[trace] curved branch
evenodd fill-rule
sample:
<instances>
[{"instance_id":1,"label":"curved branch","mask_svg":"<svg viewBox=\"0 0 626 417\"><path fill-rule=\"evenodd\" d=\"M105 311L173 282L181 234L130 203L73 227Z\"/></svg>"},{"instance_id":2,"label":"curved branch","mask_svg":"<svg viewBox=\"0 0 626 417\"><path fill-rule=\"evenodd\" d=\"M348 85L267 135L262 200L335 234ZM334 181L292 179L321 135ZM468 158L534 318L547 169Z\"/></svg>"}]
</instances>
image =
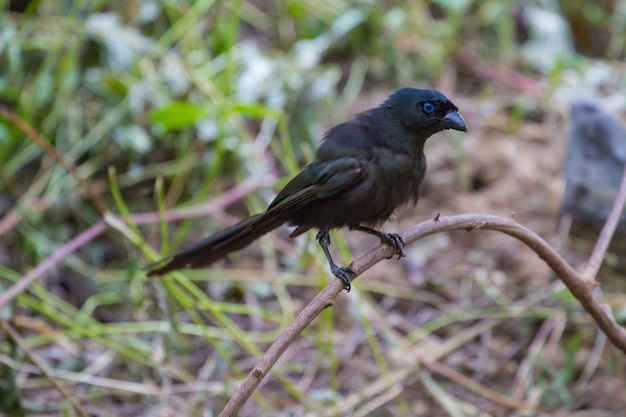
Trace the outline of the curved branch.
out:
<instances>
[{"instance_id":1,"label":"curved branch","mask_svg":"<svg viewBox=\"0 0 626 417\"><path fill-rule=\"evenodd\" d=\"M615 346L626 353L626 330L616 323L609 308L604 308L592 294L593 285L588 285L574 269L544 240L537 234L513 220L495 216L466 214L439 218L420 223L400 234L406 245L410 244L423 237L438 233L459 230L473 231L479 229L498 231L509 235L519 240L538 254L565 284ZM343 282L334 278L305 308L268 349L263 357L251 371L221 413L219 417L235 416L290 344L325 308L333 305L334 299L343 289ZM386 245L378 245L350 265L357 277L374 265L390 255L393 249Z\"/></svg>"}]
</instances>

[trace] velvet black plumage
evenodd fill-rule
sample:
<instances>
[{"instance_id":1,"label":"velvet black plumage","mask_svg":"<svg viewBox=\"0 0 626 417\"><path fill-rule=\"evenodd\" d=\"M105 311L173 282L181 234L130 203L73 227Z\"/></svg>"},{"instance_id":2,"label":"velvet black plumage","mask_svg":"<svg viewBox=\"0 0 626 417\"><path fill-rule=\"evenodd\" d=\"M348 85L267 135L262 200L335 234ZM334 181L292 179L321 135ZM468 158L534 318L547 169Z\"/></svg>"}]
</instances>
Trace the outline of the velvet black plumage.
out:
<instances>
[{"instance_id":1,"label":"velvet black plumage","mask_svg":"<svg viewBox=\"0 0 626 417\"><path fill-rule=\"evenodd\" d=\"M396 254L402 255L403 242L398 235L380 232L373 229L388 219L396 208L410 202L417 203L420 182L425 178L426 162L423 150L425 142L431 135L445 129L466 131L466 125L456 106L439 91L404 88L395 92L380 106L357 115L354 119L336 126L328 132L316 153L315 160L288 183L269 206L266 212L249 218L151 266L150 275L159 275L175 269L200 267L210 264L246 246L261 236L285 223L296 227L291 236L297 236L312 228L319 229L317 237L327 257L333 274L344 282L345 288L350 289L350 268L336 266L328 250L330 229L344 227L378 236L381 240L393 246Z\"/></svg>"}]
</instances>

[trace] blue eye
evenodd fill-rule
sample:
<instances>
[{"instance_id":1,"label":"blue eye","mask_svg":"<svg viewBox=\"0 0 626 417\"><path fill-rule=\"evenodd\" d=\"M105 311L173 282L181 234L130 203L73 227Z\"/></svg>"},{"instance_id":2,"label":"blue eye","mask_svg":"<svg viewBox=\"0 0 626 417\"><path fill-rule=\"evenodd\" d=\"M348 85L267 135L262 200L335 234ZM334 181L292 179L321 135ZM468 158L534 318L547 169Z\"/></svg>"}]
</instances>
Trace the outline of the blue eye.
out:
<instances>
[{"instance_id":1,"label":"blue eye","mask_svg":"<svg viewBox=\"0 0 626 417\"><path fill-rule=\"evenodd\" d=\"M427 114L431 114L435 111L435 107L433 103L428 101L427 101L422 104L422 108L423 112Z\"/></svg>"}]
</instances>

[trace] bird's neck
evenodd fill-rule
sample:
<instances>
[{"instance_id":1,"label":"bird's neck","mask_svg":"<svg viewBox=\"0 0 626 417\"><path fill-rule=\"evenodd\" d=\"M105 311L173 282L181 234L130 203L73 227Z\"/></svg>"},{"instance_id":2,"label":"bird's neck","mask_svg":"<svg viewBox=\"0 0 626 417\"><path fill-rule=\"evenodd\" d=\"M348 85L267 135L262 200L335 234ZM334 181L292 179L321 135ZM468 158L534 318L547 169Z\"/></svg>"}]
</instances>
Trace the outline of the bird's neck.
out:
<instances>
[{"instance_id":1,"label":"bird's neck","mask_svg":"<svg viewBox=\"0 0 626 417\"><path fill-rule=\"evenodd\" d=\"M388 114L382 114L389 110L381 106L381 107L369 111L358 116L361 122L367 124L368 128L372 131L378 145L392 149L394 152L407 154L415 160L424 160L424 147L426 138L431 135L426 136L419 132L407 128L398 117Z\"/></svg>"}]
</instances>

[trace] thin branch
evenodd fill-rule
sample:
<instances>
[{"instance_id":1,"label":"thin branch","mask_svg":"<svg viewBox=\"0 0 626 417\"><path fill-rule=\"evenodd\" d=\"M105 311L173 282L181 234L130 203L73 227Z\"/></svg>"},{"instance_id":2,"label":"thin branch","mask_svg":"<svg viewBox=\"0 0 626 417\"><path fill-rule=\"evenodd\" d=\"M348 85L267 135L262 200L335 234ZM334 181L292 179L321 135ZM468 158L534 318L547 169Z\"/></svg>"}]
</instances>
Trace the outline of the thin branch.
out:
<instances>
[{"instance_id":1,"label":"thin branch","mask_svg":"<svg viewBox=\"0 0 626 417\"><path fill-rule=\"evenodd\" d=\"M94 240L108 230L108 225L101 220L66 243L26 274L6 291L0 294L0 309L24 291L33 283L44 276L46 272L51 269L72 253ZM231 205L255 189L269 184L273 176L257 177L244 181L210 202L196 206L185 208L168 210L165 214L165 219L169 222L179 221L185 219L209 215L217 212ZM158 223L161 219L159 212L150 212L142 213L131 216L133 222L138 225ZM115 216L118 221L125 222L123 216Z\"/></svg>"},{"instance_id":2,"label":"thin branch","mask_svg":"<svg viewBox=\"0 0 626 417\"><path fill-rule=\"evenodd\" d=\"M82 175L76 166L62 155L58 151L47 139L20 117L7 103L0 101L0 114L12 123L23 133L40 147L51 157L68 171L82 186L86 191L94 203L100 215L104 215L107 211L106 205L101 197L94 189L89 180Z\"/></svg>"},{"instance_id":3,"label":"thin branch","mask_svg":"<svg viewBox=\"0 0 626 417\"><path fill-rule=\"evenodd\" d=\"M619 221L622 213L626 204L626 166L625 166L619 190L610 213L604 225L584 271L583 278L589 282L595 283L595 279L610 243Z\"/></svg>"},{"instance_id":4,"label":"thin branch","mask_svg":"<svg viewBox=\"0 0 626 417\"><path fill-rule=\"evenodd\" d=\"M609 308L604 308L592 294L593 286L587 285L578 273L544 240L534 232L512 220L494 216L469 214L437 218L423 222L405 231L401 236L406 245L410 244L421 238L437 233L459 230L473 231L479 229L498 231L509 235L519 240L538 254L564 283L615 346L626 353L626 330L616 323ZM269 348L263 357L248 375L221 413L220 417L235 416L290 344L325 308L333 305L334 299L343 289L341 280L333 279L304 309ZM388 257L393 250L387 245L378 245L350 265L357 277L375 264Z\"/></svg>"},{"instance_id":5,"label":"thin branch","mask_svg":"<svg viewBox=\"0 0 626 417\"><path fill-rule=\"evenodd\" d=\"M26 274L6 291L0 294L0 309L28 288L32 284L40 278L44 276L46 272L50 270L68 256L99 236L106 230L106 226L103 221L99 221L95 224L66 243Z\"/></svg>"},{"instance_id":6,"label":"thin branch","mask_svg":"<svg viewBox=\"0 0 626 417\"><path fill-rule=\"evenodd\" d=\"M75 395L70 394L59 382L53 375L53 371L49 368L47 364L36 355L34 353L16 330L5 320L0 320L0 326L18 346L21 350L41 372L70 404L79 415L83 417L88 417L89 415L81 406L77 400Z\"/></svg>"}]
</instances>

